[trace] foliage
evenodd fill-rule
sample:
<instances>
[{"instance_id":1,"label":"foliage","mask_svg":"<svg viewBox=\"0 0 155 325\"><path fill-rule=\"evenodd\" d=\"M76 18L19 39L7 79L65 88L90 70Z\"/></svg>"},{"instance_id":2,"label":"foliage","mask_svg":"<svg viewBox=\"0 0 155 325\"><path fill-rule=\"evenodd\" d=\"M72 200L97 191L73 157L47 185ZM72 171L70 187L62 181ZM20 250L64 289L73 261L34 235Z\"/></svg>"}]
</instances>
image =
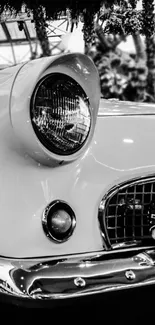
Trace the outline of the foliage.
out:
<instances>
[{"instance_id":1,"label":"foliage","mask_svg":"<svg viewBox=\"0 0 155 325\"><path fill-rule=\"evenodd\" d=\"M154 6L154 0L148 0L150 1L143 0L143 21L146 37L146 44L147 64L148 69L147 84L147 89L150 94L155 98L155 25Z\"/></svg>"},{"instance_id":2,"label":"foliage","mask_svg":"<svg viewBox=\"0 0 155 325\"><path fill-rule=\"evenodd\" d=\"M143 0L143 10L137 10L136 6L137 0L124 0L120 1L116 1L114 7L102 10L96 26L96 34L98 38L94 44L96 48L96 55L92 48L89 53L93 58L98 68L101 82L101 91L103 96L107 98L114 97L125 100L144 101L148 101L155 102L155 33L154 6L153 4L154 0ZM136 50L136 54L134 57L126 54L118 50L117 46L122 40L126 40L127 35L132 35ZM140 35L141 34L145 35L145 41L146 45L145 48Z\"/></svg>"},{"instance_id":3,"label":"foliage","mask_svg":"<svg viewBox=\"0 0 155 325\"><path fill-rule=\"evenodd\" d=\"M154 0L142 0L143 8L142 13L143 11L143 22L144 34L147 36L151 37L155 31L155 26L154 9Z\"/></svg>"},{"instance_id":4,"label":"foliage","mask_svg":"<svg viewBox=\"0 0 155 325\"><path fill-rule=\"evenodd\" d=\"M98 69L100 77L101 89L102 96L105 98L117 98L121 100L142 101L152 101L152 98L146 91L147 68L144 60L136 60L136 56L133 56L122 51L116 47L113 48L112 46L106 50L102 47L100 42L98 42L95 47L95 51L93 51L93 47L89 53L93 59ZM110 37L107 35L106 40Z\"/></svg>"},{"instance_id":5,"label":"foliage","mask_svg":"<svg viewBox=\"0 0 155 325\"><path fill-rule=\"evenodd\" d=\"M84 22L83 28L86 47L86 53L92 56L99 70L101 81L101 88L103 96L107 98L112 97L116 97L122 99L149 101L155 101L155 33L154 4L154 0L142 0L143 9L138 11L136 7L138 0L59 0L51 2L51 0L27 0L23 1L19 0L1 0L0 7L0 18L2 12L9 9L11 13L18 14L24 6L28 16L32 12L38 38L42 47L43 55L50 55L49 45L46 30L47 19L57 19L62 13L69 14L71 20L73 25L81 20ZM132 57L118 50L117 46L121 41L126 39L128 34L132 35L136 49L136 56ZM142 45L140 34L145 35L146 51ZM95 55L91 48L95 47L96 51ZM95 46L91 47L93 41Z\"/></svg>"},{"instance_id":6,"label":"foliage","mask_svg":"<svg viewBox=\"0 0 155 325\"><path fill-rule=\"evenodd\" d=\"M36 30L37 36L40 42L42 50L42 56L50 56L51 54L50 50L49 41L47 36L46 27L47 27L46 18L44 12L44 10L42 6L40 6L36 9L38 10L33 10L33 18Z\"/></svg>"},{"instance_id":7,"label":"foliage","mask_svg":"<svg viewBox=\"0 0 155 325\"><path fill-rule=\"evenodd\" d=\"M1 5L2 10L4 10L4 8L9 8L18 12L20 11L23 4L27 5L25 6L31 10L40 6L41 6L45 7L48 17L52 18L56 18L57 16L68 8L75 11L77 15L85 9L87 9L93 7L98 11L98 9L102 6L103 0L75 0L59 0L55 1L47 0L32 0L34 1L26 0L1 0L0 7ZM104 2L112 3L113 1L104 0L106 1Z\"/></svg>"},{"instance_id":8,"label":"foliage","mask_svg":"<svg viewBox=\"0 0 155 325\"><path fill-rule=\"evenodd\" d=\"M30 11L33 15L37 33L39 40L40 40L43 52L43 55L49 55L49 46L46 34L45 32L46 28L46 21L49 19L57 19L61 14L67 12L65 11L69 9L72 20L78 21L81 16L85 24L83 29L86 45L89 44L92 38L94 30L94 19L95 15L99 10L102 6L103 0L98 0L93 1L87 0L57 0L51 4L51 0L32 0L34 1L26 0L1 0L0 5L0 16L5 11L9 11L15 15L21 11L23 7L23 4L28 15L30 15ZM106 4L110 5L113 1L104 0ZM43 42L43 37L46 39ZM39 22L37 21L39 17Z\"/></svg>"},{"instance_id":9,"label":"foliage","mask_svg":"<svg viewBox=\"0 0 155 325\"><path fill-rule=\"evenodd\" d=\"M0 14L4 11L9 9L11 12L18 13L22 10L23 5L24 3L25 8L28 13L31 11L33 12L37 10L39 8L44 6L45 10L46 19L55 19L59 17L62 13L62 12L66 12L66 9L69 9L73 18L77 17L78 18L81 14L85 16L87 15L87 21L88 19L88 14L90 11L90 15L88 25L87 25L90 30L90 25L89 25L91 17L93 18L95 13L97 13L102 5L103 1L104 0L97 0L93 1L87 0L59 0L55 1L47 0L32 0L34 1L26 0L1 0L0 5ZM92 20L91 24L93 28ZM109 5L111 2L110 0ZM107 0L105 0L106 3Z\"/></svg>"},{"instance_id":10,"label":"foliage","mask_svg":"<svg viewBox=\"0 0 155 325\"><path fill-rule=\"evenodd\" d=\"M104 15L105 14L101 15L100 20L104 22L106 22L104 30L105 33L125 34L127 35L132 34L138 31L142 34L146 35L145 34L145 27L143 24L143 12L140 10L134 9L129 5L127 6L117 6L117 7L113 9L113 8L108 10L108 14Z\"/></svg>"}]
</instances>

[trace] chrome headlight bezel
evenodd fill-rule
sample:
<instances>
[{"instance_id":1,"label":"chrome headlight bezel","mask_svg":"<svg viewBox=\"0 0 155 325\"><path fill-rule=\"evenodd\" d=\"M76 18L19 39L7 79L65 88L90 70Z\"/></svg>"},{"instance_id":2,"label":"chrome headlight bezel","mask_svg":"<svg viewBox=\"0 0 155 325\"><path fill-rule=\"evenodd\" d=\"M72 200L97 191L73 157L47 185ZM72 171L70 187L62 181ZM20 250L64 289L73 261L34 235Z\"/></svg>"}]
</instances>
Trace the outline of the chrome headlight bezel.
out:
<instances>
[{"instance_id":1,"label":"chrome headlight bezel","mask_svg":"<svg viewBox=\"0 0 155 325\"><path fill-rule=\"evenodd\" d=\"M93 62L88 56L78 53L72 53L53 57L43 58L31 61L23 65L19 71L14 82L11 92L9 105L11 124L16 135L23 155L32 157L36 163L52 167L56 167L63 164L67 164L75 161L84 155L89 149L94 133L99 105L100 95L100 87L98 71ZM56 154L46 148L39 140L32 125L30 113L31 100L37 84L45 77L50 74L54 74L57 73L63 74L70 77L80 85L89 100L90 105L91 125L88 137L79 150L69 155Z\"/></svg>"}]
</instances>

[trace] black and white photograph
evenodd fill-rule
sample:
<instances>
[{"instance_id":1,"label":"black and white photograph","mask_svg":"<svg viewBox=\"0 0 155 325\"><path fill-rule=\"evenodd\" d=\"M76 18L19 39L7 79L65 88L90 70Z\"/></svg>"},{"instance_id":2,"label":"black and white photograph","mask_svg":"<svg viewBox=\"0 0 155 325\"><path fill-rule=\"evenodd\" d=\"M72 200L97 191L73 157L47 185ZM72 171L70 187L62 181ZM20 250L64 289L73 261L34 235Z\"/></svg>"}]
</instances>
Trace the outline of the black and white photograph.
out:
<instances>
[{"instance_id":1,"label":"black and white photograph","mask_svg":"<svg viewBox=\"0 0 155 325\"><path fill-rule=\"evenodd\" d=\"M127 321L139 323L146 316L148 321L154 321L155 263L155 0L0 0L0 310L12 320L19 319L21 323L25 315L40 314L49 316L51 321L82 322L95 320L103 322L112 320L114 324Z\"/></svg>"}]
</instances>

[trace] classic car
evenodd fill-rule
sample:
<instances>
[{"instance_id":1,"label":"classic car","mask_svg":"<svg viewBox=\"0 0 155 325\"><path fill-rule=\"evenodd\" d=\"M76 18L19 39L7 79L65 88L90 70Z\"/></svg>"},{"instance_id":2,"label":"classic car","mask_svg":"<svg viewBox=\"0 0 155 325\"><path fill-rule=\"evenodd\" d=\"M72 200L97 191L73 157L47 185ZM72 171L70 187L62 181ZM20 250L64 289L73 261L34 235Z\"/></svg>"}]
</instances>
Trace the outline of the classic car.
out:
<instances>
[{"instance_id":1,"label":"classic car","mask_svg":"<svg viewBox=\"0 0 155 325\"><path fill-rule=\"evenodd\" d=\"M155 284L155 154L154 150L155 136L155 108L154 104L127 102L101 99L99 78L97 70L92 60L84 54L74 53L51 57L42 58L2 70L0 74L0 240L0 297L2 301L26 305L27 303L39 305L48 303L52 306L56 300L61 302L70 298L85 297L110 292Z\"/></svg>"}]
</instances>

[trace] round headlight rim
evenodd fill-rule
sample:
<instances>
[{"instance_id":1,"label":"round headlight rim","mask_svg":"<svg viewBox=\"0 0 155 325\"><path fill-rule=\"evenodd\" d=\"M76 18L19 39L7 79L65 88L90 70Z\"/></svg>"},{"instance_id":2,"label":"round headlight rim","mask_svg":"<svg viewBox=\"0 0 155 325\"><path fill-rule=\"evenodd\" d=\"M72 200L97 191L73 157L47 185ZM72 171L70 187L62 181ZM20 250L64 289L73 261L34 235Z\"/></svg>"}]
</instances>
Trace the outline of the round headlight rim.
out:
<instances>
[{"instance_id":1,"label":"round headlight rim","mask_svg":"<svg viewBox=\"0 0 155 325\"><path fill-rule=\"evenodd\" d=\"M29 118L32 128L33 132L36 138L37 142L39 146L49 158L53 159L57 161L65 162L74 160L81 156L82 152L86 152L85 151L88 146L89 141L90 142L92 138L94 133L93 124L93 116L92 112L90 99L87 95L86 92L81 84L72 77L66 73L62 72L50 72L42 76L35 86L35 87L32 92L32 94L30 100ZM64 153L59 154L51 150L46 146L44 144L37 135L37 133L35 130L34 124L32 120L32 107L34 106L37 92L40 86L45 80L54 75L58 75L63 76L67 78L69 78L73 80L73 82L77 83L80 88L85 95L88 101L88 107L90 118L90 124L88 133L85 140L84 141L80 146L79 148L73 151L69 154L62 154Z\"/></svg>"},{"instance_id":2,"label":"round headlight rim","mask_svg":"<svg viewBox=\"0 0 155 325\"><path fill-rule=\"evenodd\" d=\"M43 212L42 219L42 225L44 232L46 236L49 240L59 244L68 241L71 236L73 233L76 226L76 218L75 214L73 210L68 203L62 200L55 200L48 204L48 205ZM64 238L60 239L56 238L52 233L49 228L49 222L48 220L49 214L53 208L55 211L57 207L57 211L58 210L62 209L63 206L63 210L69 214L71 218L71 226L67 232L67 234Z\"/></svg>"}]
</instances>

